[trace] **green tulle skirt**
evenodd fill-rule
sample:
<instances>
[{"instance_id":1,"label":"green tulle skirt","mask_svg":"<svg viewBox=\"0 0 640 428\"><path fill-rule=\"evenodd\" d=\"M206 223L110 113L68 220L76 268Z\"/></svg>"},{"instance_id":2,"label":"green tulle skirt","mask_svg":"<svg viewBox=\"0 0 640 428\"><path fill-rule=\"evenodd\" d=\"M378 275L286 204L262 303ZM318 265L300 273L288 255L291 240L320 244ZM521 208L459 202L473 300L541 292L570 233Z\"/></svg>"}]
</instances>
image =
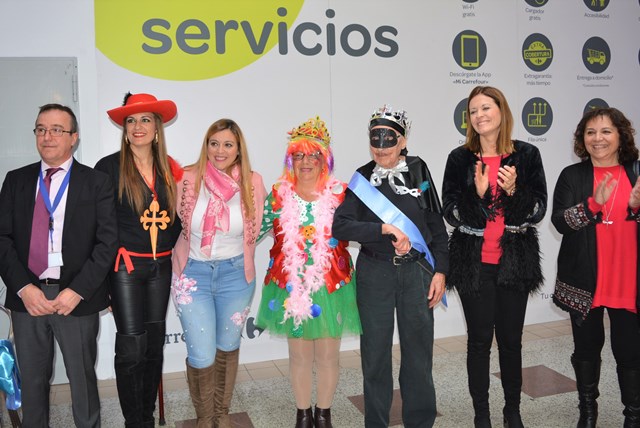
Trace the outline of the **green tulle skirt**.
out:
<instances>
[{"instance_id":1,"label":"green tulle skirt","mask_svg":"<svg viewBox=\"0 0 640 428\"><path fill-rule=\"evenodd\" d=\"M321 313L317 317L306 320L299 327L295 328L292 319L288 319L283 323L284 314L283 303L289 294L286 289L282 289L272 282L263 287L261 300L256 321L257 326L267 330L272 336L285 336L289 338L301 338L311 340L330 337L335 338L351 335L359 335L363 333L358 312L356 299L355 274L350 283L330 294L324 286L311 296L314 304L320 305Z\"/></svg>"}]
</instances>

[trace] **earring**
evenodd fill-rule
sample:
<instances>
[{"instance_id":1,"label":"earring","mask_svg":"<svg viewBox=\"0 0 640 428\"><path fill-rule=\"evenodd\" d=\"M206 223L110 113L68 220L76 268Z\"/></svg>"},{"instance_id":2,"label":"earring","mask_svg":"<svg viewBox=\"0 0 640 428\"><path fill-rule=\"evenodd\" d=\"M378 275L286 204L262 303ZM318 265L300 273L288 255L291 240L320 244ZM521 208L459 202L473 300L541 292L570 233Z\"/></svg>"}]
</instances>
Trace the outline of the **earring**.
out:
<instances>
[{"instance_id":1,"label":"earring","mask_svg":"<svg viewBox=\"0 0 640 428\"><path fill-rule=\"evenodd\" d=\"M126 144L129 145L130 143L128 139L128 136L125 135L125 139L124 139Z\"/></svg>"},{"instance_id":2,"label":"earring","mask_svg":"<svg viewBox=\"0 0 640 428\"><path fill-rule=\"evenodd\" d=\"M157 145L158 141L158 134L157 129L155 133L154 143L156 143Z\"/></svg>"}]
</instances>

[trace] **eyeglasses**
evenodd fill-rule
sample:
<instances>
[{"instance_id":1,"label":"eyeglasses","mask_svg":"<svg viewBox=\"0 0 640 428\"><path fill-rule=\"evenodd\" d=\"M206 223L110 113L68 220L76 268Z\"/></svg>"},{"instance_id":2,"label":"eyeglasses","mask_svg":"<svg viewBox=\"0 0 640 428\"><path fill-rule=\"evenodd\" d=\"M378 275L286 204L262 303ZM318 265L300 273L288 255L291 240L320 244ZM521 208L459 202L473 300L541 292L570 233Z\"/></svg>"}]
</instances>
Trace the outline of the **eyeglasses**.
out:
<instances>
[{"instance_id":1,"label":"eyeglasses","mask_svg":"<svg viewBox=\"0 0 640 428\"><path fill-rule=\"evenodd\" d=\"M306 156L310 160L314 162L315 162L319 161L322 157L322 153L319 151L316 152L307 154L299 152L292 154L291 156L294 161L302 161L305 157Z\"/></svg>"},{"instance_id":2,"label":"eyeglasses","mask_svg":"<svg viewBox=\"0 0 640 428\"><path fill-rule=\"evenodd\" d=\"M71 131L67 131L61 128L53 128L49 129L42 127L36 127L33 131L34 135L41 137L45 136L47 132L53 137L59 137L63 135L65 133L72 134L75 132Z\"/></svg>"}]
</instances>

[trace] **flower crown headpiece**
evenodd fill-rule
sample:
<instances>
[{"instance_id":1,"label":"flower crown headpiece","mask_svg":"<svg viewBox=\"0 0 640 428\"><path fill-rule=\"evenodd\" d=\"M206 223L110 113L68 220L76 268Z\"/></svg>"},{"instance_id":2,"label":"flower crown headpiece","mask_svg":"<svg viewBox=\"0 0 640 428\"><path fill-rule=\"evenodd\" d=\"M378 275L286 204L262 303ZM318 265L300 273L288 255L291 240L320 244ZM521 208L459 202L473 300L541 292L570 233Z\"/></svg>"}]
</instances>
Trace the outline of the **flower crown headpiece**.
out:
<instances>
[{"instance_id":1,"label":"flower crown headpiece","mask_svg":"<svg viewBox=\"0 0 640 428\"><path fill-rule=\"evenodd\" d=\"M396 110L394 111L390 105L385 104L384 106L375 110L370 119L368 129L370 130L376 126L388 126L394 129L400 133L405 137L408 137L411 126L411 122L408 117L406 111L402 110Z\"/></svg>"},{"instance_id":2,"label":"flower crown headpiece","mask_svg":"<svg viewBox=\"0 0 640 428\"><path fill-rule=\"evenodd\" d=\"M317 142L325 149L329 148L330 142L330 136L326 126L325 122L317 116L312 118L302 124L296 128L292 129L289 133L290 137L290 142L294 142L303 139L309 139Z\"/></svg>"}]
</instances>

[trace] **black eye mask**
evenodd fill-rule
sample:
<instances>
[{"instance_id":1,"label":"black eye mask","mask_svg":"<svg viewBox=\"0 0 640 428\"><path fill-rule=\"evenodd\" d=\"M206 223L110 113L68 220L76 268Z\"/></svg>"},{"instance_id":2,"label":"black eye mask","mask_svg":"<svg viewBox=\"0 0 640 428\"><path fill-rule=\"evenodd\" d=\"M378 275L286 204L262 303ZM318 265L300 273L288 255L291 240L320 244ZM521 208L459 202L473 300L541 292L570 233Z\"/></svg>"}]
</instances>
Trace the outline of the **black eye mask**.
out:
<instances>
[{"instance_id":1,"label":"black eye mask","mask_svg":"<svg viewBox=\"0 0 640 428\"><path fill-rule=\"evenodd\" d=\"M370 145L375 148L388 148L396 146L398 143L398 134L394 130L386 128L378 128L370 130Z\"/></svg>"}]
</instances>

